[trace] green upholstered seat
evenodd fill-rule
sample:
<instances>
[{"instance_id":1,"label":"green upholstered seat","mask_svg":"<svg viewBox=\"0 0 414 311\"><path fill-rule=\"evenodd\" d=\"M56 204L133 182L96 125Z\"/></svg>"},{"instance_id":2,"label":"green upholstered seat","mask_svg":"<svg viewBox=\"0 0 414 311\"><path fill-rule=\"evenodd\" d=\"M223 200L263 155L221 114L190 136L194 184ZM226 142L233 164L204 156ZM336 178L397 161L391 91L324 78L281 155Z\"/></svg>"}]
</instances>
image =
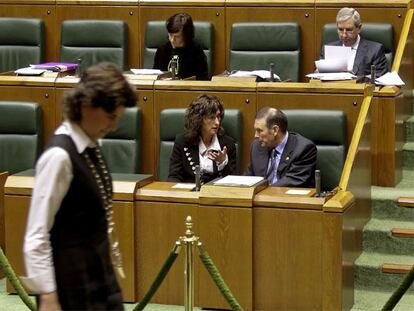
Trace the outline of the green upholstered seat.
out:
<instances>
[{"instance_id":1,"label":"green upholstered seat","mask_svg":"<svg viewBox=\"0 0 414 311\"><path fill-rule=\"evenodd\" d=\"M392 24L384 23L362 23L361 36L368 40L378 42L384 45L385 51L385 55L387 59L388 66L388 70L390 70L392 65L394 48L393 47L394 41L393 28ZM338 37L337 28L335 23L332 23L323 25L322 34L322 46L330 42L339 40Z\"/></svg>"},{"instance_id":2,"label":"green upholstered seat","mask_svg":"<svg viewBox=\"0 0 414 311\"><path fill-rule=\"evenodd\" d=\"M13 70L42 62L44 54L44 24L41 19L15 18L2 17L0 20L0 72L3 72Z\"/></svg>"},{"instance_id":3,"label":"green upholstered seat","mask_svg":"<svg viewBox=\"0 0 414 311\"><path fill-rule=\"evenodd\" d=\"M4 101L0 101L0 172L7 171L12 174L25 170L33 168L42 147L42 115L40 106L36 103L30 102Z\"/></svg>"},{"instance_id":4,"label":"green upholstered seat","mask_svg":"<svg viewBox=\"0 0 414 311\"><path fill-rule=\"evenodd\" d=\"M128 36L128 30L127 25L124 21L116 20L67 20L62 23L61 32L61 37L60 60L63 62L69 62L76 63L79 58L81 59L81 67L83 71L90 66L104 61L114 63L121 69L125 69L127 62Z\"/></svg>"},{"instance_id":5,"label":"green upholstered seat","mask_svg":"<svg viewBox=\"0 0 414 311\"><path fill-rule=\"evenodd\" d=\"M149 21L146 26L145 33L145 44L143 53L144 59L143 68L152 68L153 66L155 53L158 48L166 43L168 39L168 34L165 21ZM204 22L194 21L195 35L195 39L202 47L207 58L209 75L211 76L213 65L214 27L210 22Z\"/></svg>"},{"instance_id":6,"label":"green upholstered seat","mask_svg":"<svg viewBox=\"0 0 414 311\"><path fill-rule=\"evenodd\" d=\"M318 150L316 169L321 170L321 186L322 190L331 190L340 184L339 182L346 156L347 143L346 136L346 116L343 111L325 110L297 109L299 110L282 110L286 113L288 120L288 130L299 133L313 141L316 145Z\"/></svg>"},{"instance_id":7,"label":"green upholstered seat","mask_svg":"<svg viewBox=\"0 0 414 311\"><path fill-rule=\"evenodd\" d=\"M160 153L158 167L159 180L166 180L168 177L170 156L173 148L176 135L183 133L185 109L176 108L178 109L165 109L160 112ZM236 140L237 164L237 169L240 173L241 156L242 128L243 128L241 111L237 109L225 109L225 116L223 120L222 125L225 130L226 134L230 136Z\"/></svg>"},{"instance_id":8,"label":"green upholstered seat","mask_svg":"<svg viewBox=\"0 0 414 311\"><path fill-rule=\"evenodd\" d=\"M269 70L270 64L274 62L275 72L282 80L298 81L300 68L300 52L301 48L300 43L300 28L298 24L294 23L233 23L231 30L230 55L229 54L230 61L229 70Z\"/></svg>"},{"instance_id":9,"label":"green upholstered seat","mask_svg":"<svg viewBox=\"0 0 414 311\"><path fill-rule=\"evenodd\" d=\"M119 173L136 174L140 172L141 146L141 128L142 122L141 109L137 107L133 107L131 108L126 108L124 115L121 118L118 124L116 131L110 133L102 139L102 150L109 167L111 173Z\"/></svg>"}]
</instances>

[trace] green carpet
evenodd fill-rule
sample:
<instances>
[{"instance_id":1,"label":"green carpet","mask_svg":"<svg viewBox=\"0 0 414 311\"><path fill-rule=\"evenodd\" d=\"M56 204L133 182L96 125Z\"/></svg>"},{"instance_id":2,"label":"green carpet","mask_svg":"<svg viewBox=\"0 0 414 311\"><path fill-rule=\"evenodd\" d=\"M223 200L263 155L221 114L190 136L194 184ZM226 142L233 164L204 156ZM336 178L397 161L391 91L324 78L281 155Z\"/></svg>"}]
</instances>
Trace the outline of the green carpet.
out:
<instances>
[{"instance_id":1,"label":"green carpet","mask_svg":"<svg viewBox=\"0 0 414 311\"><path fill-rule=\"evenodd\" d=\"M18 295L12 294L7 294L5 287L6 279L4 278L0 280L0 311L27 311L29 310L20 299ZM183 306L164 305L156 304L148 304L144 311L180 311L185 310ZM126 311L132 311L136 304L124 304ZM199 308L194 308L194 310L202 310Z\"/></svg>"},{"instance_id":2,"label":"green carpet","mask_svg":"<svg viewBox=\"0 0 414 311\"><path fill-rule=\"evenodd\" d=\"M371 187L372 203L372 218L366 225L363 232L363 252L355 262L355 302L352 311L373 311L380 310L391 295L398 288L405 275L384 273L380 270L383 263L414 264L414 239L393 237L391 233L392 228L414 228L414 209L399 207L396 200L402 196L414 196L414 116L407 121L407 141L404 145L403 152L404 167L402 180L397 186L392 188L375 186ZM414 311L414 286L413 284L397 305L394 310L405 311Z\"/></svg>"}]
</instances>

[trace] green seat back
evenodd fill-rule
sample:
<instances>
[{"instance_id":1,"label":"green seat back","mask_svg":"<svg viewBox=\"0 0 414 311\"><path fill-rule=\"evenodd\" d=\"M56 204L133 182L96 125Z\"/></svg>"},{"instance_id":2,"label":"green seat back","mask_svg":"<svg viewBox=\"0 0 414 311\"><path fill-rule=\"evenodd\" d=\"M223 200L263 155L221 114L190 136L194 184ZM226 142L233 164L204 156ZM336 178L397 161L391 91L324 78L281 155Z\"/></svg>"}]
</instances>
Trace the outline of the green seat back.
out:
<instances>
[{"instance_id":1,"label":"green seat back","mask_svg":"<svg viewBox=\"0 0 414 311\"><path fill-rule=\"evenodd\" d=\"M384 23L362 23L361 36L368 40L378 42L384 45L385 51L385 55L387 59L388 66L388 70L390 70L392 65L393 57L393 45L394 43L393 28L392 24ZM322 49L325 44L335 41L339 40L337 30L336 24L333 23L323 25L322 34Z\"/></svg>"},{"instance_id":2,"label":"green seat back","mask_svg":"<svg viewBox=\"0 0 414 311\"><path fill-rule=\"evenodd\" d=\"M331 190L338 186L346 156L346 147L347 143L346 136L346 116L343 111L325 110L297 109L299 110L284 110L288 119L288 129L301 134L311 140L316 144L318 152L317 157L316 169L320 170L321 174L321 186L322 190Z\"/></svg>"},{"instance_id":3,"label":"green seat back","mask_svg":"<svg viewBox=\"0 0 414 311\"><path fill-rule=\"evenodd\" d=\"M145 34L144 61L143 68L153 68L155 54L157 49L168 41L168 34L165 21L149 21L146 26ZM214 28L210 22L204 22L194 21L195 35L195 41L201 45L207 58L209 76L211 76L213 65Z\"/></svg>"},{"instance_id":4,"label":"green seat back","mask_svg":"<svg viewBox=\"0 0 414 311\"><path fill-rule=\"evenodd\" d=\"M33 168L42 147L42 115L40 106L36 103L30 102L4 101L0 101L0 171L9 171L11 175L24 170Z\"/></svg>"},{"instance_id":5,"label":"green seat back","mask_svg":"<svg viewBox=\"0 0 414 311\"><path fill-rule=\"evenodd\" d=\"M114 20L67 20L62 23L61 36L60 61L67 62L76 63L79 58L81 59L81 70L83 71L90 66L104 61L114 63L121 69L125 69L127 62L128 32L127 25L124 21Z\"/></svg>"},{"instance_id":6,"label":"green seat back","mask_svg":"<svg viewBox=\"0 0 414 311\"><path fill-rule=\"evenodd\" d=\"M26 67L32 64L37 64L43 62L44 52L44 22L40 19L18 18L9 18L4 17L0 19L0 72L15 70L19 68Z\"/></svg>"},{"instance_id":7,"label":"green seat back","mask_svg":"<svg viewBox=\"0 0 414 311\"><path fill-rule=\"evenodd\" d=\"M275 64L275 73L283 80L298 81L300 68L300 28L298 24L294 23L233 23L231 30L230 55L230 70L269 70L271 62Z\"/></svg>"},{"instance_id":8,"label":"green seat back","mask_svg":"<svg viewBox=\"0 0 414 311\"><path fill-rule=\"evenodd\" d=\"M141 109L137 107L133 107L131 108L126 108L125 112L119 121L116 131L110 133L101 141L102 145L102 150L109 167L111 173L119 173L136 174L140 172L141 156L141 130L142 122Z\"/></svg>"},{"instance_id":9,"label":"green seat back","mask_svg":"<svg viewBox=\"0 0 414 311\"><path fill-rule=\"evenodd\" d=\"M176 135L183 133L185 109L178 108L176 109L165 109L160 112L160 153L158 167L158 172L159 180L166 180L168 177L170 156L173 148ZM242 148L241 144L242 140L242 128L243 128L241 111L237 109L226 109L222 125L225 130L226 134L234 138L236 142L237 162L237 173L240 172L241 158L241 152Z\"/></svg>"}]
</instances>

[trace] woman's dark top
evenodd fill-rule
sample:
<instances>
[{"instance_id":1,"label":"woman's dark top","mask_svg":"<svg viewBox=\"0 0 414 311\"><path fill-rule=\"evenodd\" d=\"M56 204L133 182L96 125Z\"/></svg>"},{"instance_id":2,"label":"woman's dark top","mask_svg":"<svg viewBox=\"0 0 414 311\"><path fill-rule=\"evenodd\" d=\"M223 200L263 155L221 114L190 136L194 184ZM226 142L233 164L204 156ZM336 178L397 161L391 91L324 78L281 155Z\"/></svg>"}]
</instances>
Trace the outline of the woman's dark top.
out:
<instances>
[{"instance_id":1,"label":"woman's dark top","mask_svg":"<svg viewBox=\"0 0 414 311\"><path fill-rule=\"evenodd\" d=\"M192 144L187 142L183 134L176 137L172 153L170 159L169 174L168 179L169 181L190 182L195 182L195 165L199 165L200 161L199 158L199 149L198 144ZM235 142L233 138L224 134L223 136L218 136L218 141L222 150L225 145L227 148L228 163L223 170L219 171L215 162L213 160L213 173L204 173L201 177L203 183L206 183L218 177L222 177L236 173L236 151Z\"/></svg>"},{"instance_id":2,"label":"woman's dark top","mask_svg":"<svg viewBox=\"0 0 414 311\"><path fill-rule=\"evenodd\" d=\"M197 43L193 42L182 48L173 49L171 43L167 42L166 44L158 48L155 55L154 60L153 69L159 69L163 71L168 71L168 65L174 54L179 56L179 61L178 70L179 68L178 76L181 80L195 75L197 80L208 80L208 69L207 58L201 46Z\"/></svg>"}]
</instances>

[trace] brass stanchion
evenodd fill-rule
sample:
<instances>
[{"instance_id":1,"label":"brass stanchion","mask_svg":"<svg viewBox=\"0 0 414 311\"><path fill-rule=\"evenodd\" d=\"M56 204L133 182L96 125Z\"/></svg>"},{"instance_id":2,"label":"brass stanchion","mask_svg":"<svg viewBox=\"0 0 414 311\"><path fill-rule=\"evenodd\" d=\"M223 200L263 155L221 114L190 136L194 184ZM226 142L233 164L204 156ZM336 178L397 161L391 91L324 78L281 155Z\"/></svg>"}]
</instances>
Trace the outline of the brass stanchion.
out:
<instances>
[{"instance_id":1,"label":"brass stanchion","mask_svg":"<svg viewBox=\"0 0 414 311\"><path fill-rule=\"evenodd\" d=\"M185 279L185 288L184 290L185 294L184 301L185 307L185 311L192 311L194 307L194 245L198 242L199 238L195 236L192 230L193 224L191 216L187 216L185 224L186 224L186 229L185 236L180 237L180 241L185 245L186 254L185 261L185 269L184 273Z\"/></svg>"}]
</instances>

